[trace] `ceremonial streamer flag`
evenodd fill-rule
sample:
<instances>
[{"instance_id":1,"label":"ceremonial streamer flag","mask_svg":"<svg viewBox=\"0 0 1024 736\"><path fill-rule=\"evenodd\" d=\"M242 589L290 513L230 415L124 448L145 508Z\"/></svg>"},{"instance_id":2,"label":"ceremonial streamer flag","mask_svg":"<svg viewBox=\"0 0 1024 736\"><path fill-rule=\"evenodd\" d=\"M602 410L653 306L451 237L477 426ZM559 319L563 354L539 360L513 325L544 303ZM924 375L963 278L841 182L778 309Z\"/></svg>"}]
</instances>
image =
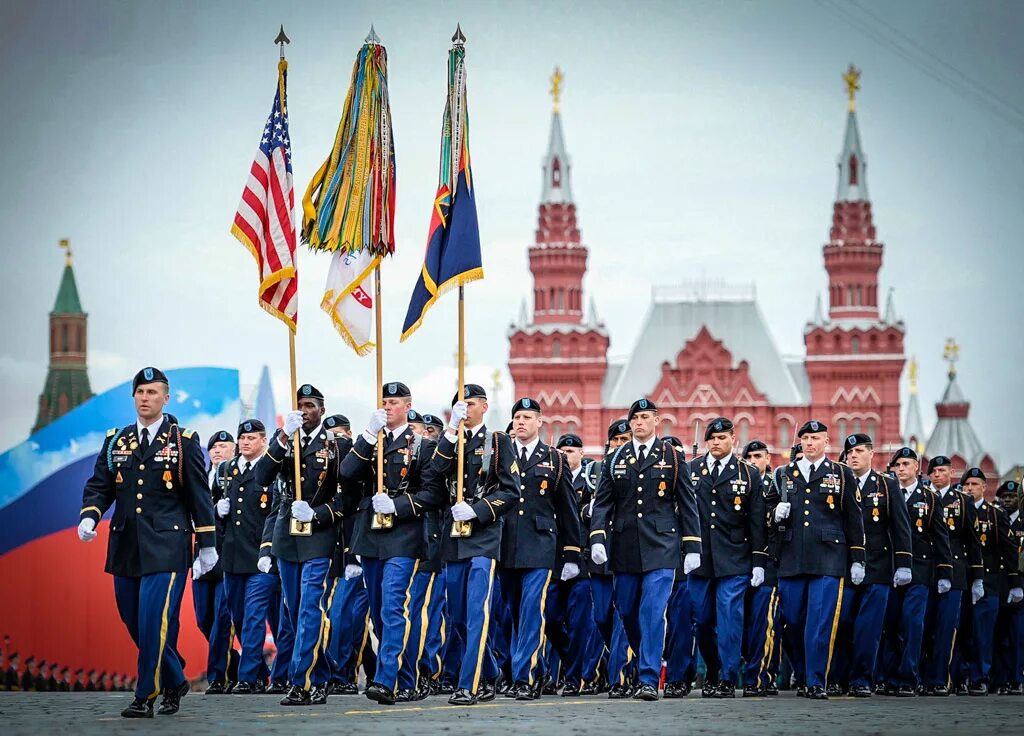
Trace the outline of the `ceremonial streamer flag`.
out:
<instances>
[{"instance_id":1,"label":"ceremonial streamer flag","mask_svg":"<svg viewBox=\"0 0 1024 736\"><path fill-rule=\"evenodd\" d=\"M443 292L483 277L480 240L469 154L469 125L464 57L466 49L457 43L449 52L448 73L448 96L443 119L438 190L433 203L423 266L412 294L401 338L405 340L421 325L427 311Z\"/></svg>"},{"instance_id":2,"label":"ceremonial streamer flag","mask_svg":"<svg viewBox=\"0 0 1024 736\"><path fill-rule=\"evenodd\" d=\"M264 129L231 229L232 234L253 254L259 269L260 283L258 289L259 304L267 311L282 320L294 334L296 328L298 299L295 260L296 239L293 219L294 199L291 154L286 98L286 60L279 63L278 82L273 107Z\"/></svg>"}]
</instances>

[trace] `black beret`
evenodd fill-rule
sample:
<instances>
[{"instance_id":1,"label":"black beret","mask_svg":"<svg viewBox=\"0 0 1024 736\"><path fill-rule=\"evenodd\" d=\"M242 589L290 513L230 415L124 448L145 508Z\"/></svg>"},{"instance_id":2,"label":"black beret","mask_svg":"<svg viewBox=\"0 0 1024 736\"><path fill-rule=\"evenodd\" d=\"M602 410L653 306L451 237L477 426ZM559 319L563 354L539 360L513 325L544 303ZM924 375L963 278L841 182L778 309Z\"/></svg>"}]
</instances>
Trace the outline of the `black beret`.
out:
<instances>
[{"instance_id":1,"label":"black beret","mask_svg":"<svg viewBox=\"0 0 1024 736\"><path fill-rule=\"evenodd\" d=\"M1017 481L1009 480L1011 481L1006 481L999 486L997 490L997 495L1001 496L1007 494L1017 494L1020 489L1020 485Z\"/></svg>"},{"instance_id":2,"label":"black beret","mask_svg":"<svg viewBox=\"0 0 1024 736\"><path fill-rule=\"evenodd\" d=\"M903 459L919 460L918 455L914 449L905 446L897 450L893 457L890 465L894 465L896 460Z\"/></svg>"},{"instance_id":3,"label":"black beret","mask_svg":"<svg viewBox=\"0 0 1024 736\"><path fill-rule=\"evenodd\" d=\"M335 414L324 419L324 426L328 429L332 430L342 428L350 428L351 424L346 416L339 414Z\"/></svg>"},{"instance_id":4,"label":"black beret","mask_svg":"<svg viewBox=\"0 0 1024 736\"><path fill-rule=\"evenodd\" d=\"M218 442L234 442L234 439L229 432L222 430L214 433L209 440L207 446L208 451Z\"/></svg>"},{"instance_id":5,"label":"black beret","mask_svg":"<svg viewBox=\"0 0 1024 736\"><path fill-rule=\"evenodd\" d=\"M411 392L408 386L401 382L390 382L384 384L382 388L382 398L411 398Z\"/></svg>"},{"instance_id":6,"label":"black beret","mask_svg":"<svg viewBox=\"0 0 1024 736\"><path fill-rule=\"evenodd\" d=\"M930 474L935 469L939 467L949 466L953 465L949 457L942 455L937 455L929 460L927 468L927 473Z\"/></svg>"},{"instance_id":7,"label":"black beret","mask_svg":"<svg viewBox=\"0 0 1024 736\"><path fill-rule=\"evenodd\" d=\"M528 397L525 397L518 400L513 406L511 416L515 416L520 411L529 411L538 413L541 413L541 406L536 400Z\"/></svg>"},{"instance_id":8,"label":"black beret","mask_svg":"<svg viewBox=\"0 0 1024 736\"><path fill-rule=\"evenodd\" d=\"M685 449L681 441L678 437L670 435L665 435L662 439L670 444L673 448Z\"/></svg>"},{"instance_id":9,"label":"black beret","mask_svg":"<svg viewBox=\"0 0 1024 736\"><path fill-rule=\"evenodd\" d=\"M733 424L729 419L722 417L718 417L710 422L707 426L704 435L704 440L708 441L714 433L730 433L733 429Z\"/></svg>"},{"instance_id":10,"label":"black beret","mask_svg":"<svg viewBox=\"0 0 1024 736\"><path fill-rule=\"evenodd\" d=\"M869 435L862 433L854 433L856 434L849 435L844 442L844 451L859 446L864 445L873 446L873 441Z\"/></svg>"},{"instance_id":11,"label":"black beret","mask_svg":"<svg viewBox=\"0 0 1024 736\"><path fill-rule=\"evenodd\" d=\"M237 431L237 434L240 436L245 433L265 433L266 431L265 425L259 419L248 419L239 424Z\"/></svg>"},{"instance_id":12,"label":"black beret","mask_svg":"<svg viewBox=\"0 0 1024 736\"><path fill-rule=\"evenodd\" d=\"M742 457L745 459L753 452L762 450L767 451L768 447L763 441L755 439L749 442L743 451Z\"/></svg>"},{"instance_id":13,"label":"black beret","mask_svg":"<svg viewBox=\"0 0 1024 736\"><path fill-rule=\"evenodd\" d=\"M828 428L824 423L816 420L810 420L801 426L797 433L798 438L808 433L827 432Z\"/></svg>"},{"instance_id":14,"label":"black beret","mask_svg":"<svg viewBox=\"0 0 1024 736\"><path fill-rule=\"evenodd\" d=\"M306 383L299 387L296 395L297 401L311 398L323 402L324 398L323 394L315 387L311 384Z\"/></svg>"},{"instance_id":15,"label":"black beret","mask_svg":"<svg viewBox=\"0 0 1024 736\"><path fill-rule=\"evenodd\" d=\"M792 446L790 450L789 457L790 462L794 461L798 455L803 453L802 445L798 443Z\"/></svg>"},{"instance_id":16,"label":"black beret","mask_svg":"<svg viewBox=\"0 0 1024 736\"><path fill-rule=\"evenodd\" d=\"M608 441L621 434L628 434L631 430L627 419L618 419L611 423L608 428Z\"/></svg>"},{"instance_id":17,"label":"black beret","mask_svg":"<svg viewBox=\"0 0 1024 736\"><path fill-rule=\"evenodd\" d=\"M511 434L513 426L513 422L510 421L507 426L505 430L506 435L507 434Z\"/></svg>"},{"instance_id":18,"label":"black beret","mask_svg":"<svg viewBox=\"0 0 1024 736\"><path fill-rule=\"evenodd\" d=\"M443 430L444 424L442 420L437 416L432 414L423 414L422 416L424 424L428 426L433 426Z\"/></svg>"},{"instance_id":19,"label":"black beret","mask_svg":"<svg viewBox=\"0 0 1024 736\"><path fill-rule=\"evenodd\" d=\"M581 439L577 434L563 434L558 440L556 446L556 450L565 447L583 448L583 443Z\"/></svg>"},{"instance_id":20,"label":"black beret","mask_svg":"<svg viewBox=\"0 0 1024 736\"><path fill-rule=\"evenodd\" d=\"M132 393L134 394L137 389L140 385L152 383L158 383L169 384L167 377L162 371L154 367L146 367L141 370L135 375L132 385Z\"/></svg>"},{"instance_id":21,"label":"black beret","mask_svg":"<svg viewBox=\"0 0 1024 736\"><path fill-rule=\"evenodd\" d=\"M487 394L480 384L466 383L463 391L464 395L463 399L466 400L476 398L487 400ZM452 399L451 404L454 405L458 400L458 393L456 392Z\"/></svg>"},{"instance_id":22,"label":"black beret","mask_svg":"<svg viewBox=\"0 0 1024 736\"><path fill-rule=\"evenodd\" d=\"M653 402L646 398L642 398L633 402L627 415L627 420L631 420L636 413L640 411L646 411L657 412L657 407Z\"/></svg>"},{"instance_id":23,"label":"black beret","mask_svg":"<svg viewBox=\"0 0 1024 736\"><path fill-rule=\"evenodd\" d=\"M415 423L424 424L423 416L413 409L409 409L407 413L407 423Z\"/></svg>"},{"instance_id":24,"label":"black beret","mask_svg":"<svg viewBox=\"0 0 1024 736\"><path fill-rule=\"evenodd\" d=\"M960 480L962 486L968 479L975 478L985 481L987 480L985 475L981 468L974 467L966 469Z\"/></svg>"}]
</instances>

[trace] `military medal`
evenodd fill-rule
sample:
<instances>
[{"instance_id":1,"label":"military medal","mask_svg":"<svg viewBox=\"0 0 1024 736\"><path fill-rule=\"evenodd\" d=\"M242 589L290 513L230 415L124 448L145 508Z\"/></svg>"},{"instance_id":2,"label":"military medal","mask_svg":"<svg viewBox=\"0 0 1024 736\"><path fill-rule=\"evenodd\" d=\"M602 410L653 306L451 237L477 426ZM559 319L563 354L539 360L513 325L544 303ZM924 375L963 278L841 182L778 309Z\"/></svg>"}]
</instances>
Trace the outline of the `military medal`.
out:
<instances>
[{"instance_id":1,"label":"military medal","mask_svg":"<svg viewBox=\"0 0 1024 736\"><path fill-rule=\"evenodd\" d=\"M834 509L835 508L834 501L834 496L830 494L831 495L828 495L826 500L828 505L830 509Z\"/></svg>"},{"instance_id":2,"label":"military medal","mask_svg":"<svg viewBox=\"0 0 1024 736\"><path fill-rule=\"evenodd\" d=\"M872 516L873 522L879 522L880 513L878 508L873 508L872 511Z\"/></svg>"},{"instance_id":3,"label":"military medal","mask_svg":"<svg viewBox=\"0 0 1024 736\"><path fill-rule=\"evenodd\" d=\"M665 490L667 486L665 481L661 481L659 484L658 489L659 491L663 491Z\"/></svg>"},{"instance_id":4,"label":"military medal","mask_svg":"<svg viewBox=\"0 0 1024 736\"><path fill-rule=\"evenodd\" d=\"M262 508L266 508L268 498L266 493L265 493L261 495L260 500L260 507Z\"/></svg>"},{"instance_id":5,"label":"military medal","mask_svg":"<svg viewBox=\"0 0 1024 736\"><path fill-rule=\"evenodd\" d=\"M122 483L123 481L120 471L118 471L115 481L117 483Z\"/></svg>"},{"instance_id":6,"label":"military medal","mask_svg":"<svg viewBox=\"0 0 1024 736\"><path fill-rule=\"evenodd\" d=\"M129 446L131 450L135 450L138 446L137 442L133 440L130 444Z\"/></svg>"},{"instance_id":7,"label":"military medal","mask_svg":"<svg viewBox=\"0 0 1024 736\"><path fill-rule=\"evenodd\" d=\"M539 490L540 495L544 495L547 487L548 483L547 479L543 479L540 484L540 492Z\"/></svg>"},{"instance_id":8,"label":"military medal","mask_svg":"<svg viewBox=\"0 0 1024 736\"><path fill-rule=\"evenodd\" d=\"M916 521L916 527L918 532L923 532L923 521L920 517Z\"/></svg>"},{"instance_id":9,"label":"military medal","mask_svg":"<svg viewBox=\"0 0 1024 736\"><path fill-rule=\"evenodd\" d=\"M741 496L737 495L734 502L734 508L737 512L741 510Z\"/></svg>"},{"instance_id":10,"label":"military medal","mask_svg":"<svg viewBox=\"0 0 1024 736\"><path fill-rule=\"evenodd\" d=\"M165 483L166 488L169 490L173 488L172 479L172 475L169 469L165 469L165 470L162 476L162 479Z\"/></svg>"}]
</instances>

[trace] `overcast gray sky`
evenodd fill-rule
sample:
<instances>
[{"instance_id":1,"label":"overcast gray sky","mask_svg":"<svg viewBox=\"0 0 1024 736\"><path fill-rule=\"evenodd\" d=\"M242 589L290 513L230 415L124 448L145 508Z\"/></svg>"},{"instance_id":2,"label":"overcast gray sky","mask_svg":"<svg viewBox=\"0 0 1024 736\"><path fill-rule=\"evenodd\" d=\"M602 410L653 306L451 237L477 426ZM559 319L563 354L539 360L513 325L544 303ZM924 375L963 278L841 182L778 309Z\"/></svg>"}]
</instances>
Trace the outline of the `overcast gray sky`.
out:
<instances>
[{"instance_id":1,"label":"overcast gray sky","mask_svg":"<svg viewBox=\"0 0 1024 736\"><path fill-rule=\"evenodd\" d=\"M1024 386L1020 281L1024 224L1024 117L1006 108L1024 109L1024 4L1013 2L821 2L519 3L191 2L5 2L0 7L0 96L7 111L0 183L0 242L7 265L0 272L5 319L0 327L0 363L6 420L0 428L0 448L24 439L33 421L47 361L47 319L61 274L58 238L71 237L81 298L90 316L90 376L97 393L127 379L141 366L229 365L241 368L243 383L254 383L263 362L272 366L280 407L287 399L287 341L284 329L255 305L255 264L227 231L274 93L277 24L291 35L289 95L297 200L330 148L356 53L372 21L387 48L398 168L397 257L384 267L385 377L410 382L419 408L437 411L454 386L454 295L442 300L410 342L396 341L421 258L436 179L448 40L458 20L467 34L472 152L488 281L468 287L469 379L483 381L507 360L506 328L530 288L525 249L532 243L550 113L548 78L556 63L565 71L563 116L580 226L591 257L585 287L611 331L613 355L630 351L653 285L704 279L757 283L761 307L783 353L803 353L802 330L826 281L820 249L828 234L846 109L841 73L851 61L864 70L858 108L877 232L886 245L881 287L895 286L897 310L907 323L907 351L921 361L921 396L927 428L945 383L942 344L951 335L961 343L960 377L980 437L1003 468L1024 455L1016 444ZM321 386L333 408L362 424L373 399L374 362L345 348L318 307L329 259L302 249L298 354L301 379Z\"/></svg>"}]
</instances>

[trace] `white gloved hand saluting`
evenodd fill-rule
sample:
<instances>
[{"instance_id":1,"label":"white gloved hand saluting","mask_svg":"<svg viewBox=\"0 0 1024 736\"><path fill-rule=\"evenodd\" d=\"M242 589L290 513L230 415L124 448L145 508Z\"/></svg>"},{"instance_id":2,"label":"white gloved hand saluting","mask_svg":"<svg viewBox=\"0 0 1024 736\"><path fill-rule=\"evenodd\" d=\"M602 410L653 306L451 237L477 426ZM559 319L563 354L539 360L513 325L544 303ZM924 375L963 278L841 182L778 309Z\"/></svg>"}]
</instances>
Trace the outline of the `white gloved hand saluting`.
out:
<instances>
[{"instance_id":1,"label":"white gloved hand saluting","mask_svg":"<svg viewBox=\"0 0 1024 736\"><path fill-rule=\"evenodd\" d=\"M459 401L453 405L448 425L449 430L457 433L461 422L466 418L468 407L466 401Z\"/></svg>"},{"instance_id":2,"label":"white gloved hand saluting","mask_svg":"<svg viewBox=\"0 0 1024 736\"><path fill-rule=\"evenodd\" d=\"M774 518L777 523L789 517L791 510L791 504L788 502L781 502L775 507Z\"/></svg>"},{"instance_id":3,"label":"white gloved hand saluting","mask_svg":"<svg viewBox=\"0 0 1024 736\"><path fill-rule=\"evenodd\" d=\"M283 425L283 431L287 437L291 437L295 432L301 428L303 421L302 411L294 410L289 412L285 417Z\"/></svg>"},{"instance_id":4,"label":"white gloved hand saluting","mask_svg":"<svg viewBox=\"0 0 1024 736\"><path fill-rule=\"evenodd\" d=\"M259 558L257 565L258 570L262 573L266 574L269 573L272 567L272 558L268 555L264 555Z\"/></svg>"},{"instance_id":5,"label":"white gloved hand saluting","mask_svg":"<svg viewBox=\"0 0 1024 736\"><path fill-rule=\"evenodd\" d=\"M560 577L561 581L567 581L576 577L581 573L579 567L576 563L568 562L564 564Z\"/></svg>"},{"instance_id":6,"label":"white gloved hand saluting","mask_svg":"<svg viewBox=\"0 0 1024 736\"><path fill-rule=\"evenodd\" d=\"M974 580L971 587L972 601L972 605L977 603L985 594L983 580Z\"/></svg>"},{"instance_id":7,"label":"white gloved hand saluting","mask_svg":"<svg viewBox=\"0 0 1024 736\"><path fill-rule=\"evenodd\" d=\"M97 534L95 531L96 522L90 518L84 518L80 523L78 527L78 536L82 542L90 542L96 538Z\"/></svg>"},{"instance_id":8,"label":"white gloved hand saluting","mask_svg":"<svg viewBox=\"0 0 1024 736\"><path fill-rule=\"evenodd\" d=\"M360 577L362 574L362 570L361 566L353 564L349 564L345 566L344 575L345 580L351 580Z\"/></svg>"},{"instance_id":9,"label":"white gloved hand saluting","mask_svg":"<svg viewBox=\"0 0 1024 736\"><path fill-rule=\"evenodd\" d=\"M763 567L753 567L750 583L751 587L758 587L763 584L765 577L765 571Z\"/></svg>"},{"instance_id":10,"label":"white gloved hand saluting","mask_svg":"<svg viewBox=\"0 0 1024 736\"><path fill-rule=\"evenodd\" d=\"M454 521L470 521L478 518L476 513L473 509L467 502L463 501L451 507L452 516Z\"/></svg>"},{"instance_id":11,"label":"white gloved hand saluting","mask_svg":"<svg viewBox=\"0 0 1024 736\"><path fill-rule=\"evenodd\" d=\"M697 553L687 553L684 557L683 569L685 574L687 575L697 569L701 566L701 555Z\"/></svg>"},{"instance_id":12,"label":"white gloved hand saluting","mask_svg":"<svg viewBox=\"0 0 1024 736\"><path fill-rule=\"evenodd\" d=\"M387 420L387 412L384 408L379 408L372 413L366 428L366 433L371 436L376 437L379 432L386 426Z\"/></svg>"},{"instance_id":13,"label":"white gloved hand saluting","mask_svg":"<svg viewBox=\"0 0 1024 736\"><path fill-rule=\"evenodd\" d=\"M372 498L372 505L375 513L386 514L394 514L396 511L394 500L385 493L375 493Z\"/></svg>"},{"instance_id":14,"label":"white gloved hand saluting","mask_svg":"<svg viewBox=\"0 0 1024 736\"><path fill-rule=\"evenodd\" d=\"M912 582L912 570L908 567L897 567L894 574L893 583L894 587L902 587Z\"/></svg>"},{"instance_id":15,"label":"white gloved hand saluting","mask_svg":"<svg viewBox=\"0 0 1024 736\"><path fill-rule=\"evenodd\" d=\"M851 564L850 573L850 578L853 585L859 585L864 582L865 574L865 564L860 562L855 562Z\"/></svg>"},{"instance_id":16,"label":"white gloved hand saluting","mask_svg":"<svg viewBox=\"0 0 1024 736\"><path fill-rule=\"evenodd\" d=\"M218 500L216 506L216 510L218 517L223 518L229 514L230 510L230 503L229 499L223 498Z\"/></svg>"},{"instance_id":17,"label":"white gloved hand saluting","mask_svg":"<svg viewBox=\"0 0 1024 736\"><path fill-rule=\"evenodd\" d=\"M948 579L939 579L937 583L937 591L940 595L949 592L951 588L951 581Z\"/></svg>"},{"instance_id":18,"label":"white gloved hand saluting","mask_svg":"<svg viewBox=\"0 0 1024 736\"><path fill-rule=\"evenodd\" d=\"M599 543L591 546L591 559L593 563L600 565L606 563L608 560L606 549L604 545Z\"/></svg>"}]
</instances>

